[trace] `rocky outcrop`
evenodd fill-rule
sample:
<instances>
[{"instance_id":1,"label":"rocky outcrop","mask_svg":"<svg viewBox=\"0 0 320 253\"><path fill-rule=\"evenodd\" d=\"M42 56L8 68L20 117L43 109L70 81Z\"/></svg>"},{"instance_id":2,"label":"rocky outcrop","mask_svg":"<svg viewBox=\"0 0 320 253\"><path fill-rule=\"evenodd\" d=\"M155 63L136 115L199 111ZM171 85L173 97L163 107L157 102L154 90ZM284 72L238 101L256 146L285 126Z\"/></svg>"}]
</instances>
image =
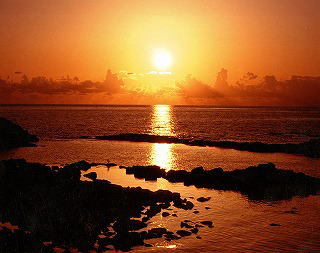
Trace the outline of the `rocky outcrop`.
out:
<instances>
[{"instance_id":1,"label":"rocky outcrop","mask_svg":"<svg viewBox=\"0 0 320 253\"><path fill-rule=\"evenodd\" d=\"M167 172L157 166L141 166L127 167L127 174L133 174L138 178L144 178L147 180L155 180L161 177L173 183L180 182L187 186L192 185L199 187L221 190L229 190L236 191L248 196L249 199L261 199L268 200L289 199L294 196L306 196L317 193L320 189L320 179L308 176L303 173L297 173L291 170L284 170L276 168L274 164L270 163L266 164L261 164L257 166L252 166L242 170L229 171L225 171L221 168L217 168L209 170L205 170L201 167L194 168L190 171L180 170L171 170ZM182 204L174 203L174 205L180 208L185 208L192 209L192 203L187 202ZM203 202L210 200L210 198L200 197L196 201Z\"/></svg>"},{"instance_id":2,"label":"rocky outcrop","mask_svg":"<svg viewBox=\"0 0 320 253\"><path fill-rule=\"evenodd\" d=\"M149 231L135 232L135 230L145 228L149 219L169 207L172 203L185 209L192 208L193 204L185 199L181 199L179 193L175 193L165 190L159 190L154 192L139 188L122 187L103 180L85 181L80 181L80 170L86 171L91 165L84 161L60 167L52 167L36 163L29 163L22 159L0 161L0 223L8 222L19 227L20 231L13 234L0 229L0 236L14 242L9 244L0 238L0 248L5 252L40 252L43 247L42 242L52 242L51 248L44 252L49 252L54 247L76 248L83 252L88 252L93 249L98 239L98 249L102 251L107 249L111 245L117 250L127 251L137 245L144 245L144 240L156 236L173 233L162 229L154 229ZM23 245L23 241L18 240L31 240L27 245ZM28 231L27 235L21 231Z\"/></svg>"},{"instance_id":3,"label":"rocky outcrop","mask_svg":"<svg viewBox=\"0 0 320 253\"><path fill-rule=\"evenodd\" d=\"M165 178L170 182L182 182L186 185L194 185L198 187L210 188L220 190L229 190L241 192L242 194L247 195L249 199L253 199L258 200L263 199L268 200L289 199L294 196L307 196L313 194L317 194L320 190L320 179L308 176L303 173L297 173L291 170L287 170L277 169L274 164L270 163L266 164L261 164L257 166L252 166L242 170L228 171L224 171L220 168L205 170L201 167L196 168L189 172L176 171L172 170L166 173ZM205 200L205 198L201 198L200 201Z\"/></svg>"},{"instance_id":4,"label":"rocky outcrop","mask_svg":"<svg viewBox=\"0 0 320 253\"><path fill-rule=\"evenodd\" d=\"M163 136L144 134L128 134L123 134L104 136L97 136L96 139L103 140L109 140L128 141L139 142L162 143L171 143L184 144L194 146L204 146L213 147L228 148L237 150L254 152L267 153L272 153L276 152L293 154L302 155L310 157L320 158L320 139L313 139L309 141L303 143L295 144L270 144L259 142L245 142L223 141L198 140L190 139L184 139L176 137L170 136Z\"/></svg>"},{"instance_id":5,"label":"rocky outcrop","mask_svg":"<svg viewBox=\"0 0 320 253\"><path fill-rule=\"evenodd\" d=\"M35 146L35 144L34 143L38 141L38 138L34 135L29 134L27 130L25 130L21 127L13 122L1 117L0 118L0 151L1 151L13 148L22 147Z\"/></svg>"}]
</instances>

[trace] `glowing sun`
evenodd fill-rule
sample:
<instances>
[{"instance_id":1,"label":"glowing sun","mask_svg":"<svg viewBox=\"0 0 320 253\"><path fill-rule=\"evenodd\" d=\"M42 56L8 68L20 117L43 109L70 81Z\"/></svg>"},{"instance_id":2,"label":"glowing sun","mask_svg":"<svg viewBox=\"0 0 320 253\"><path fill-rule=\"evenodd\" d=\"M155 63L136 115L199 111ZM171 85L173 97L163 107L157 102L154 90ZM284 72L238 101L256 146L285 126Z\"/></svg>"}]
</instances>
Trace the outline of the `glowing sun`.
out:
<instances>
[{"instance_id":1,"label":"glowing sun","mask_svg":"<svg viewBox=\"0 0 320 253\"><path fill-rule=\"evenodd\" d=\"M171 53L165 50L158 50L154 53L153 58L153 63L154 67L155 67L160 70L167 70L172 64L172 58Z\"/></svg>"}]
</instances>

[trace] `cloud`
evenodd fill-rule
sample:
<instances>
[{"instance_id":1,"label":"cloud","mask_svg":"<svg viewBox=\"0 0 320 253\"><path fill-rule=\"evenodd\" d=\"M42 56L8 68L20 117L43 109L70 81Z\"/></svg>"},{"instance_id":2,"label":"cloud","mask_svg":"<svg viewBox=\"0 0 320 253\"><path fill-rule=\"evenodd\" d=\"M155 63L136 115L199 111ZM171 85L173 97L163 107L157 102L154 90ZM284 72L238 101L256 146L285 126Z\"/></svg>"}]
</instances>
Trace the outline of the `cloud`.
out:
<instances>
[{"instance_id":1,"label":"cloud","mask_svg":"<svg viewBox=\"0 0 320 253\"><path fill-rule=\"evenodd\" d=\"M213 98L222 97L222 94L220 93L215 89L209 85L202 82L190 76L187 76L185 80L176 84L179 89L178 93L182 96L188 98Z\"/></svg>"},{"instance_id":2,"label":"cloud","mask_svg":"<svg viewBox=\"0 0 320 253\"><path fill-rule=\"evenodd\" d=\"M77 78L72 78L68 77L58 80L53 80L49 78L40 76L29 79L26 75L21 75L21 80L18 82L0 79L0 101L3 103L112 103L116 104L120 103L139 104L167 103L178 104L194 104L244 106L320 106L320 101L318 97L320 93L320 77L300 76L293 76L287 80L279 80L273 75L268 75L260 78L255 74L251 72L247 72L239 81L234 84L229 84L227 78L229 73L223 68L218 74L214 85L207 84L193 77L189 76L181 81L176 81L173 75L164 75L157 73L143 73L121 72L117 74L108 71L105 80L101 81L90 81L92 80L81 81Z\"/></svg>"}]
</instances>

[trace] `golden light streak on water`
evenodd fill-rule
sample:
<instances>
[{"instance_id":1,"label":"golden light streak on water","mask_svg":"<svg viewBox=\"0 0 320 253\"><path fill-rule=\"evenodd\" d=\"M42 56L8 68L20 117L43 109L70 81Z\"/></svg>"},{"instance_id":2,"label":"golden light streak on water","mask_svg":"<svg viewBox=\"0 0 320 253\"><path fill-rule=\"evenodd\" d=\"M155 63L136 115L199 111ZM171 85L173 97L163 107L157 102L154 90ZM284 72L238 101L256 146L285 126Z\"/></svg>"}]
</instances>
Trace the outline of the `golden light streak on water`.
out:
<instances>
[{"instance_id":1,"label":"golden light streak on water","mask_svg":"<svg viewBox=\"0 0 320 253\"><path fill-rule=\"evenodd\" d=\"M172 107L169 105L154 105L153 108L152 120L151 125L152 133L156 135L164 135L169 136L173 135L172 112ZM173 144L161 143L154 143L152 146L149 159L150 164L157 165L167 170L173 169L174 159L175 161L174 155L172 151Z\"/></svg>"}]
</instances>

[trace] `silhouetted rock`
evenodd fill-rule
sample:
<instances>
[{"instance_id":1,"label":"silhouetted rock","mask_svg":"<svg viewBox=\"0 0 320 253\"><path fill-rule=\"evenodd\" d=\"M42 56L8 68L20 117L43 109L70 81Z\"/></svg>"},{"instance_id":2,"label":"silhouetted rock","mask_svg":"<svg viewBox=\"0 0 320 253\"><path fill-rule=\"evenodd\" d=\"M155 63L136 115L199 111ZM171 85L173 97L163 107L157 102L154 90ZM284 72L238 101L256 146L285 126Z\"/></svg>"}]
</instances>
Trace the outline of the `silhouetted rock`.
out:
<instances>
[{"instance_id":1,"label":"silhouetted rock","mask_svg":"<svg viewBox=\"0 0 320 253\"><path fill-rule=\"evenodd\" d=\"M179 194L164 190L153 192L139 187L135 188L117 186L103 180L87 181L80 181L80 170L89 168L86 162L82 162L68 165L62 168L56 167L52 168L48 166L36 163L27 163L24 159L0 161L0 217L2 222L9 222L24 231L29 231L35 243L30 244L34 250L23 250L17 251L13 244L2 244L1 250L5 252L43 252L37 248L38 242L51 241L53 246L69 248L74 247L83 252L90 252L98 239L98 248L102 250L112 244L116 250L128 251L135 245L144 245L144 239L149 236L162 235L168 230L159 228L150 232L130 232L146 227L146 223L133 218L141 218L144 208L149 206L147 213L149 218L162 211L162 207L170 206L169 202L180 202L186 204ZM113 223L115 233L107 230ZM104 238L97 237L103 232ZM10 234L5 237L0 236L0 243L3 238L10 236Z\"/></svg>"},{"instance_id":2,"label":"silhouetted rock","mask_svg":"<svg viewBox=\"0 0 320 253\"><path fill-rule=\"evenodd\" d=\"M315 194L320 191L320 179L308 176L302 173L296 173L291 170L285 170L277 169L274 164L268 163L249 167L243 170L226 171L225 172L220 168L209 170L204 170L200 167L194 169L190 172L183 173L184 181L183 181L185 185L194 185L197 187L210 188L220 190L228 190L237 191L248 196L251 199L263 199L270 200L289 199L294 196L307 196L313 194ZM181 180L181 171L170 170L164 177L171 182L176 182L177 180ZM174 178L176 174L178 179Z\"/></svg>"},{"instance_id":3,"label":"silhouetted rock","mask_svg":"<svg viewBox=\"0 0 320 253\"><path fill-rule=\"evenodd\" d=\"M95 172L92 172L88 173L83 175L83 176L90 179L95 180L97 179L97 173Z\"/></svg>"},{"instance_id":4,"label":"silhouetted rock","mask_svg":"<svg viewBox=\"0 0 320 253\"><path fill-rule=\"evenodd\" d=\"M189 224L186 222L181 222L180 225L181 228L193 228L194 226Z\"/></svg>"},{"instance_id":5,"label":"silhouetted rock","mask_svg":"<svg viewBox=\"0 0 320 253\"><path fill-rule=\"evenodd\" d=\"M34 143L38 141L39 139L34 135L29 134L27 130L25 130L21 127L13 122L1 117L0 118L0 151L1 151L13 148L22 147L29 147L36 146Z\"/></svg>"},{"instance_id":6,"label":"silhouetted rock","mask_svg":"<svg viewBox=\"0 0 320 253\"><path fill-rule=\"evenodd\" d=\"M211 221L204 221L200 222L200 223L207 226L211 228L212 226L213 228L213 222Z\"/></svg>"},{"instance_id":7,"label":"silhouetted rock","mask_svg":"<svg viewBox=\"0 0 320 253\"><path fill-rule=\"evenodd\" d=\"M145 238L147 239L160 238L165 234L168 232L166 228L162 228L158 227L159 228L153 228L148 231Z\"/></svg>"},{"instance_id":8,"label":"silhouetted rock","mask_svg":"<svg viewBox=\"0 0 320 253\"><path fill-rule=\"evenodd\" d=\"M210 197L206 197L208 198L202 197L196 199L198 200L196 201L201 202L205 202L210 200L212 198Z\"/></svg>"},{"instance_id":9,"label":"silhouetted rock","mask_svg":"<svg viewBox=\"0 0 320 253\"><path fill-rule=\"evenodd\" d=\"M170 215L171 214L167 212L163 212L162 215L164 217L166 217Z\"/></svg>"},{"instance_id":10,"label":"silhouetted rock","mask_svg":"<svg viewBox=\"0 0 320 253\"><path fill-rule=\"evenodd\" d=\"M272 152L277 152L303 155L311 157L320 157L320 139L313 139L309 141L303 143L297 144L270 144L258 142L245 142L223 141L197 140L186 139L182 139L177 137L169 136L163 136L144 134L123 134L104 136L97 136L96 139L103 140L111 140L128 141L139 142L162 143L171 143L184 144L194 146L204 146L213 147L228 148L245 151L267 153Z\"/></svg>"},{"instance_id":11,"label":"silhouetted rock","mask_svg":"<svg viewBox=\"0 0 320 253\"><path fill-rule=\"evenodd\" d=\"M157 180L157 178L159 178L165 175L165 170L160 168L161 167L157 166L153 165L154 166L138 166L126 167L126 174L135 174L133 175L137 178L148 180Z\"/></svg>"},{"instance_id":12,"label":"silhouetted rock","mask_svg":"<svg viewBox=\"0 0 320 253\"><path fill-rule=\"evenodd\" d=\"M182 237L189 236L192 234L190 231L184 230L180 230L176 231L177 234Z\"/></svg>"},{"instance_id":13,"label":"silhouetted rock","mask_svg":"<svg viewBox=\"0 0 320 253\"><path fill-rule=\"evenodd\" d=\"M16 253L27 252L37 252L50 253L54 253L54 252L53 248L49 245L45 245L38 239L29 233L27 233L24 231L18 229L18 230L11 231L10 229L3 227L0 230L0 252Z\"/></svg>"}]
</instances>

